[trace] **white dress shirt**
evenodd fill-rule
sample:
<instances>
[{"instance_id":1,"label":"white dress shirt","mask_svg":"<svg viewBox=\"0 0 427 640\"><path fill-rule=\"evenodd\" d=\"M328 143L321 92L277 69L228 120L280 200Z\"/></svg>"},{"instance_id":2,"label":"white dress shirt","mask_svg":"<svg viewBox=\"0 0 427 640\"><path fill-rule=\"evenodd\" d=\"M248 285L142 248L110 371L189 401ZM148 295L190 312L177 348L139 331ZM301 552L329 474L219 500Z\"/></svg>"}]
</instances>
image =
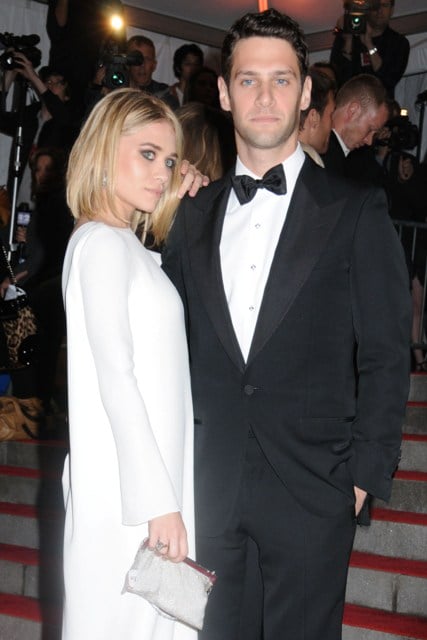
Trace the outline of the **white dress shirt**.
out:
<instances>
[{"instance_id":1,"label":"white dress shirt","mask_svg":"<svg viewBox=\"0 0 427 640\"><path fill-rule=\"evenodd\" d=\"M306 157L299 143L294 153L283 162L288 192L284 195L277 195L265 189L258 189L254 198L248 203L240 205L233 189L230 194L224 220L220 245L220 254L223 283L233 325L245 362L248 356L269 273L277 245L285 220L296 182ZM244 166L238 157L236 167L236 175L246 174L256 179L260 178Z\"/></svg>"},{"instance_id":2,"label":"white dress shirt","mask_svg":"<svg viewBox=\"0 0 427 640\"><path fill-rule=\"evenodd\" d=\"M333 133L334 132L341 147L345 156L346 157L347 157L351 150L351 149L348 148L341 137L335 129L332 129Z\"/></svg>"}]
</instances>

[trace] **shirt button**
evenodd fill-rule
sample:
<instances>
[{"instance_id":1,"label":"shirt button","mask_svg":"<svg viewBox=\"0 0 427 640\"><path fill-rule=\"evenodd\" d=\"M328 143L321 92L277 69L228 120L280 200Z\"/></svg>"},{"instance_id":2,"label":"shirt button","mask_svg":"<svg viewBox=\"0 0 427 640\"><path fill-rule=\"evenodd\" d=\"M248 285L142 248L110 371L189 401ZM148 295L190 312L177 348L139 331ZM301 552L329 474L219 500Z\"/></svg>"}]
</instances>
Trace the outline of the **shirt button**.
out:
<instances>
[{"instance_id":1,"label":"shirt button","mask_svg":"<svg viewBox=\"0 0 427 640\"><path fill-rule=\"evenodd\" d=\"M252 269L250 270L255 270L256 269L256 265L254 264L252 264L250 268Z\"/></svg>"},{"instance_id":2,"label":"shirt button","mask_svg":"<svg viewBox=\"0 0 427 640\"><path fill-rule=\"evenodd\" d=\"M254 306L250 306L249 309L250 311L254 311Z\"/></svg>"},{"instance_id":3,"label":"shirt button","mask_svg":"<svg viewBox=\"0 0 427 640\"><path fill-rule=\"evenodd\" d=\"M261 227L260 223L256 223L255 226L256 229L259 229Z\"/></svg>"}]
</instances>

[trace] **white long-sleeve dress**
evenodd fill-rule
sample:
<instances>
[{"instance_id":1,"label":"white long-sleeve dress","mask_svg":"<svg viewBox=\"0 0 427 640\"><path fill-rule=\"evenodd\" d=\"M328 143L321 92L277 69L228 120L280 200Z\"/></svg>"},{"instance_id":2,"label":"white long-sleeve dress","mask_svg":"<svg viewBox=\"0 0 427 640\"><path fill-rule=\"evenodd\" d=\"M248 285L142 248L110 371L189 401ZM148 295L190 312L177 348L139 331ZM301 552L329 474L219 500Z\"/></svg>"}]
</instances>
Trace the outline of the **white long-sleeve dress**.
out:
<instances>
[{"instance_id":1,"label":"white long-sleeve dress","mask_svg":"<svg viewBox=\"0 0 427 640\"><path fill-rule=\"evenodd\" d=\"M158 615L152 607L137 595L122 592L126 573L132 563L140 542L147 536L147 522L154 517L181 510L189 537L190 555L194 555L193 489L193 420L183 311L178 294L150 253L144 248L131 230L112 227L99 222L88 222L77 229L71 237L64 262L63 287L67 321L70 454L65 463L63 481L66 512L64 542L64 569L65 591L63 640L195 640L196 632Z\"/></svg>"}]
</instances>

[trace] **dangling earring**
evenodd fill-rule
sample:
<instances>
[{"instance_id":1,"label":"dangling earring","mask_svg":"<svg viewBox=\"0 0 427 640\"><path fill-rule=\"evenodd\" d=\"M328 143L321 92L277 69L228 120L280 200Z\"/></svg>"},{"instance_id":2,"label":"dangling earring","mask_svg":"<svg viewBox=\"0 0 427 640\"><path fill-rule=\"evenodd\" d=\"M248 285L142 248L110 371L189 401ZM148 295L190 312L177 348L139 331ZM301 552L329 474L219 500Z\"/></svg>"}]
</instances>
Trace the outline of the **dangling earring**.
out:
<instances>
[{"instance_id":1,"label":"dangling earring","mask_svg":"<svg viewBox=\"0 0 427 640\"><path fill-rule=\"evenodd\" d=\"M107 174L105 169L104 171L102 181L102 186L104 189L107 185Z\"/></svg>"}]
</instances>

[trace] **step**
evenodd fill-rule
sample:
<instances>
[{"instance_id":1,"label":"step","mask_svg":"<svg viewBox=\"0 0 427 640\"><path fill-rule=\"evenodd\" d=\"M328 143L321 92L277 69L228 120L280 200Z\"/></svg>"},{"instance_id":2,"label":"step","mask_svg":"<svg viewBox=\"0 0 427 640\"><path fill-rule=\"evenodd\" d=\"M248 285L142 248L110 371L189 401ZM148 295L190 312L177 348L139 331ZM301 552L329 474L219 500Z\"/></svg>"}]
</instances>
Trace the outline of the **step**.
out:
<instances>
[{"instance_id":1,"label":"step","mask_svg":"<svg viewBox=\"0 0 427 640\"><path fill-rule=\"evenodd\" d=\"M427 436L427 402L411 401L407 403L404 421L403 430L404 432L413 433L423 433Z\"/></svg>"},{"instance_id":2,"label":"step","mask_svg":"<svg viewBox=\"0 0 427 640\"><path fill-rule=\"evenodd\" d=\"M355 551L351 556L349 574L347 585L346 602L358 605L370 607L396 613L420 616L427 615L427 561L417 561L400 558L380 556Z\"/></svg>"},{"instance_id":3,"label":"step","mask_svg":"<svg viewBox=\"0 0 427 640\"><path fill-rule=\"evenodd\" d=\"M60 630L61 610L58 606L49 604L45 605L33 598L23 596L0 593L0 638L3 640L60 640Z\"/></svg>"},{"instance_id":4,"label":"step","mask_svg":"<svg viewBox=\"0 0 427 640\"><path fill-rule=\"evenodd\" d=\"M427 472L427 435L416 433L403 433L402 450L402 456L399 465L399 470L406 470Z\"/></svg>"},{"instance_id":5,"label":"step","mask_svg":"<svg viewBox=\"0 0 427 640\"><path fill-rule=\"evenodd\" d=\"M37 598L39 595L38 585L39 575L39 563L40 559L38 550L12 545L0 544L0 560L1 590L5 593L16 595L23 595Z\"/></svg>"},{"instance_id":6,"label":"step","mask_svg":"<svg viewBox=\"0 0 427 640\"><path fill-rule=\"evenodd\" d=\"M63 503L61 481L59 470L45 471L11 465L0 465L0 502L6 502L57 507L61 507Z\"/></svg>"},{"instance_id":7,"label":"step","mask_svg":"<svg viewBox=\"0 0 427 640\"><path fill-rule=\"evenodd\" d=\"M14 441L0 442L0 465L16 466L34 469L57 470L62 472L63 465L65 456L67 452L67 441L63 440L27 440L25 441Z\"/></svg>"},{"instance_id":8,"label":"step","mask_svg":"<svg viewBox=\"0 0 427 640\"><path fill-rule=\"evenodd\" d=\"M404 470L398 470L395 474L392 486L391 500L387 503L378 499L374 499L374 506L382 508L387 508L395 510L416 512L421 513L427 513L427 473L423 472Z\"/></svg>"},{"instance_id":9,"label":"step","mask_svg":"<svg viewBox=\"0 0 427 640\"><path fill-rule=\"evenodd\" d=\"M51 509L46 507L40 508L33 505L21 504L17 504L9 502L0 502L0 543L16 545L35 549L43 547L51 546L56 549L63 534L63 513L61 510Z\"/></svg>"},{"instance_id":10,"label":"step","mask_svg":"<svg viewBox=\"0 0 427 640\"><path fill-rule=\"evenodd\" d=\"M410 380L410 388L409 392L408 401L413 402L427 402L427 373L412 373Z\"/></svg>"},{"instance_id":11,"label":"step","mask_svg":"<svg viewBox=\"0 0 427 640\"><path fill-rule=\"evenodd\" d=\"M63 591L62 572L61 549L54 554L50 548L46 552L14 545L0 544L0 561L1 589L4 593L27 596L35 598L41 597L50 601L61 601Z\"/></svg>"},{"instance_id":12,"label":"step","mask_svg":"<svg viewBox=\"0 0 427 640\"><path fill-rule=\"evenodd\" d=\"M356 605L346 604L344 615L343 640L427 640L427 617L411 616L387 612L373 608L363 607Z\"/></svg>"},{"instance_id":13,"label":"step","mask_svg":"<svg viewBox=\"0 0 427 640\"><path fill-rule=\"evenodd\" d=\"M370 527L357 527L354 549L358 551L376 554L376 555L391 556L415 560L426 560L427 514L393 510L375 507L371 513L372 521Z\"/></svg>"}]
</instances>

